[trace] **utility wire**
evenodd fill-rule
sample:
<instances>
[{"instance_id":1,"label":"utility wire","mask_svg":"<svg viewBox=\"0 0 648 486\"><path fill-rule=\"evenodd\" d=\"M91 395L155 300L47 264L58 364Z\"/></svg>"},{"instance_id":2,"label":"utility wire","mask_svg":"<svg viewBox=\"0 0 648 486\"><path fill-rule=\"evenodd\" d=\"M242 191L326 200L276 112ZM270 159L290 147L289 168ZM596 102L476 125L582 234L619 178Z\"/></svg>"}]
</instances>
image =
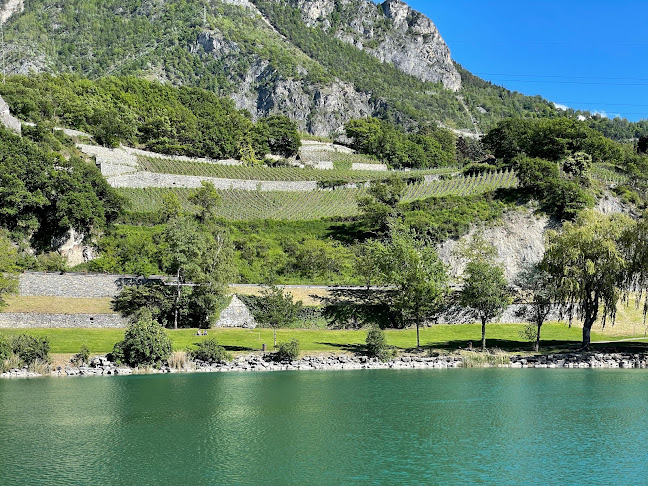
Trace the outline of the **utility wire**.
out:
<instances>
[{"instance_id":1,"label":"utility wire","mask_svg":"<svg viewBox=\"0 0 648 486\"><path fill-rule=\"evenodd\" d=\"M493 73L475 72L471 74L483 76L500 76L523 77L548 78L571 79L579 79L602 80L623 80L644 81L648 82L648 78L626 77L610 77L588 76L578 76L556 75L530 74L501 73Z\"/></svg>"}]
</instances>

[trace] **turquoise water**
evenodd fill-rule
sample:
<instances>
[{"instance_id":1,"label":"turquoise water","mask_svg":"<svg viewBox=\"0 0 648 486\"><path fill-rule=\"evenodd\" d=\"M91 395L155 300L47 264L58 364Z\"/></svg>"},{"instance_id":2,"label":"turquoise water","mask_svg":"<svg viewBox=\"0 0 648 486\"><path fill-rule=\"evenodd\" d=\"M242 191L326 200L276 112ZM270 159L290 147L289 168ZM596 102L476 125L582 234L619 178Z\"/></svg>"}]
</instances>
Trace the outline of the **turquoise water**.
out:
<instances>
[{"instance_id":1,"label":"turquoise water","mask_svg":"<svg viewBox=\"0 0 648 486\"><path fill-rule=\"evenodd\" d=\"M472 369L468 370L310 372L170 375L92 378L0 380L0 484L98 484L107 485L188 484L458 484L470 482L485 484L644 484L648 482L648 372L636 370L544 370Z\"/></svg>"}]
</instances>

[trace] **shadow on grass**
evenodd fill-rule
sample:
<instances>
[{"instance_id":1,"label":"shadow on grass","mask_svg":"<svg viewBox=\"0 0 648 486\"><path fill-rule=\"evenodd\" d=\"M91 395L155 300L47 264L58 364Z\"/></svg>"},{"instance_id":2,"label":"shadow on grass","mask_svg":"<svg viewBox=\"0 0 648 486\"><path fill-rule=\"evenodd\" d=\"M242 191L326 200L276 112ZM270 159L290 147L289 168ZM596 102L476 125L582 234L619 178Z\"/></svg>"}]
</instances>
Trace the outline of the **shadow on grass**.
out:
<instances>
[{"instance_id":1,"label":"shadow on grass","mask_svg":"<svg viewBox=\"0 0 648 486\"><path fill-rule=\"evenodd\" d=\"M486 339L487 349L498 348L504 351L515 352L528 352L533 351L533 344L525 341L508 340L500 339ZM473 351L481 349L481 340L455 340L439 343L434 343L421 346L430 349L440 349L448 351L465 350L471 349L471 343ZM577 351L580 347L580 342L576 341L554 340L546 340L540 342L540 352L551 350Z\"/></svg>"},{"instance_id":2,"label":"shadow on grass","mask_svg":"<svg viewBox=\"0 0 648 486\"><path fill-rule=\"evenodd\" d=\"M648 351L648 343L644 342L610 342L606 343L593 343L591 346L591 351L611 353L632 352L640 353Z\"/></svg>"},{"instance_id":3,"label":"shadow on grass","mask_svg":"<svg viewBox=\"0 0 648 486\"><path fill-rule=\"evenodd\" d=\"M234 352L243 351L260 351L261 349L262 348L257 348L241 346L231 345L221 345L228 351Z\"/></svg>"},{"instance_id":4,"label":"shadow on grass","mask_svg":"<svg viewBox=\"0 0 648 486\"><path fill-rule=\"evenodd\" d=\"M633 353L648 352L648 343L642 342L608 342L604 343L592 343L590 350L592 352L619 353L628 352ZM539 353L577 352L581 350L581 341L553 340L541 340ZM511 352L534 352L533 344L528 342L511 340L497 339L487 339L487 349L499 348L504 351ZM427 349L440 349L448 351L464 350L470 349L471 340L455 340L441 343L434 343L421 346ZM481 349L481 341L472 341L472 349L477 350Z\"/></svg>"},{"instance_id":5,"label":"shadow on grass","mask_svg":"<svg viewBox=\"0 0 648 486\"><path fill-rule=\"evenodd\" d=\"M321 342L316 342L316 344L324 345L350 352L358 354L366 354L366 346L359 344L343 344L339 343Z\"/></svg>"}]
</instances>

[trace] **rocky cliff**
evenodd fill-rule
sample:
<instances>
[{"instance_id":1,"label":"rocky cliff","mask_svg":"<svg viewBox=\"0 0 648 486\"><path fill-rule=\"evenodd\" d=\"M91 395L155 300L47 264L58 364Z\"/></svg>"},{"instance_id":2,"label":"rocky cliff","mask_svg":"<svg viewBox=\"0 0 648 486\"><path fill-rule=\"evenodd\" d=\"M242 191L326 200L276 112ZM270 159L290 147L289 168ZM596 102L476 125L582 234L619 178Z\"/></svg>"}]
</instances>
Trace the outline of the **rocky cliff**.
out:
<instances>
[{"instance_id":1,"label":"rocky cliff","mask_svg":"<svg viewBox=\"0 0 648 486\"><path fill-rule=\"evenodd\" d=\"M401 0L388 0L377 6L368 0L288 0L290 4L300 9L303 20L309 27L318 27L332 34L344 42L369 53L383 62L389 62L405 73L426 81L443 84L446 89L457 91L461 88L461 78L452 61L450 51L433 22L426 16L412 9Z\"/></svg>"}]
</instances>

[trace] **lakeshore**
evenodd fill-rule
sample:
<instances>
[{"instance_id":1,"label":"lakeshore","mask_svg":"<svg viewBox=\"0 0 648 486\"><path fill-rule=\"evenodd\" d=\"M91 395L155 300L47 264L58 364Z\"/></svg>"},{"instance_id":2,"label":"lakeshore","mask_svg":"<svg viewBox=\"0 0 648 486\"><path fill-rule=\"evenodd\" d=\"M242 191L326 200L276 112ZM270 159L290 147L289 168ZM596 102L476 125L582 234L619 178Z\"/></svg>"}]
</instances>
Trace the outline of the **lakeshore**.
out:
<instances>
[{"instance_id":1,"label":"lakeshore","mask_svg":"<svg viewBox=\"0 0 648 486\"><path fill-rule=\"evenodd\" d=\"M251 372L311 371L374 370L411 370L467 368L512 368L517 369L530 368L549 369L564 368L575 369L598 368L648 369L648 353L602 353L598 352L566 353L543 355L509 355L505 353L473 352L465 352L452 355L422 356L401 356L385 361L365 356L335 355L306 356L290 361L276 361L271 354L253 354L240 356L231 361L211 364L202 362L185 361L179 366L166 365L159 368L132 368L111 362L104 356L95 357L85 366L59 366L48 372L40 373L30 371L28 367L16 368L0 374L0 378L60 377L83 376L119 376L140 374Z\"/></svg>"}]
</instances>

